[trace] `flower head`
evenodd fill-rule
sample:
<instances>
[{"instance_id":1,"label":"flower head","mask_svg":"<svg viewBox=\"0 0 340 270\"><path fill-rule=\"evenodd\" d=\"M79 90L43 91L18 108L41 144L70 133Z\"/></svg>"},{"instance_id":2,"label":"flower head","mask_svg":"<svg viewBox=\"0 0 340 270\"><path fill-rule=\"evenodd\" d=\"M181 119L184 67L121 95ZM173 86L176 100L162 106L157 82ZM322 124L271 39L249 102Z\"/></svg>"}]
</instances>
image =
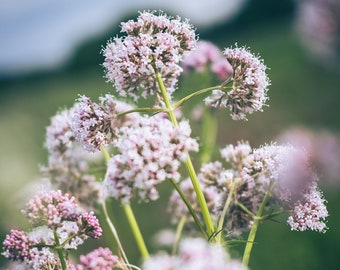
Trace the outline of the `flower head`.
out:
<instances>
[{"instance_id":1,"label":"flower head","mask_svg":"<svg viewBox=\"0 0 340 270\"><path fill-rule=\"evenodd\" d=\"M29 239L27 235L24 231L15 230L11 230L9 235L6 235L6 237L3 243L4 248L4 252L2 253L6 258L14 260L23 261L28 261L33 259L34 255L31 251L31 246L35 243Z\"/></svg>"},{"instance_id":2,"label":"flower head","mask_svg":"<svg viewBox=\"0 0 340 270\"><path fill-rule=\"evenodd\" d=\"M108 164L108 168L104 182L104 191L107 195L118 199L122 199L127 202L132 198L135 192L143 200L154 200L158 198L157 185L167 179L171 179L176 182L179 181L180 175L178 169L180 165L186 158L189 151L198 151L198 145L196 141L190 137L191 129L187 121L181 121L177 127L173 127L172 123L167 119L161 116L155 116L153 117L143 117L131 127L125 127L121 129L122 133L116 144L119 154L112 157Z\"/></svg>"},{"instance_id":3,"label":"flower head","mask_svg":"<svg viewBox=\"0 0 340 270\"><path fill-rule=\"evenodd\" d=\"M191 52L184 57L183 62L183 67L185 71L193 69L199 72L202 72L211 67L211 71L221 80L225 80L232 75L233 71L231 66L225 58L219 48L210 42L206 41L198 41L196 49Z\"/></svg>"},{"instance_id":4,"label":"flower head","mask_svg":"<svg viewBox=\"0 0 340 270\"><path fill-rule=\"evenodd\" d=\"M67 270L94 270L98 269L103 270L110 270L119 265L119 259L117 256L113 255L109 248L106 248L100 247L85 255L81 255L80 258L80 264L76 265L70 265Z\"/></svg>"},{"instance_id":5,"label":"flower head","mask_svg":"<svg viewBox=\"0 0 340 270\"><path fill-rule=\"evenodd\" d=\"M325 232L327 228L325 220L328 216L328 212L325 205L325 200L322 195L322 194L318 189L315 183L310 186L304 194L301 200L297 201L293 209L292 214L287 221L292 230L300 231L311 230L322 232Z\"/></svg>"},{"instance_id":6,"label":"flower head","mask_svg":"<svg viewBox=\"0 0 340 270\"><path fill-rule=\"evenodd\" d=\"M155 76L154 69L157 69L163 80L169 94L173 92L179 76L182 71L179 63L186 52L192 50L196 44L196 40L195 33L192 26L187 21L181 21L180 17L174 18L170 18L163 14L158 15L148 12L141 12L136 21L131 20L122 24L122 31L127 36L120 38L115 38L109 42L103 52L105 59L104 66L108 81L113 82L118 92L122 96L132 96L136 101L139 97L138 89L142 89L141 97L145 97L158 93L158 86Z\"/></svg>"},{"instance_id":7,"label":"flower head","mask_svg":"<svg viewBox=\"0 0 340 270\"><path fill-rule=\"evenodd\" d=\"M205 239L197 238L186 238L180 243L178 255L172 256L162 253L152 256L144 262L143 269L150 270L159 269L159 266L162 265L162 269L167 270L205 270L214 269L225 270L229 269L238 270L246 270L246 268L241 263L241 262L230 260L229 256L224 250L222 246L215 244L209 244Z\"/></svg>"},{"instance_id":8,"label":"flower head","mask_svg":"<svg viewBox=\"0 0 340 270\"><path fill-rule=\"evenodd\" d=\"M129 114L122 117L117 117L118 114L132 109L132 106L120 101L115 100L113 96L108 94L100 98L100 104L93 102L89 97L81 96L78 101L74 106L72 113L72 129L77 140L87 151L92 152L100 150L101 146L104 146L110 143L118 137L118 130L121 126L130 124L130 123L134 118L136 114Z\"/></svg>"},{"instance_id":9,"label":"flower head","mask_svg":"<svg viewBox=\"0 0 340 270\"><path fill-rule=\"evenodd\" d=\"M235 120L246 119L246 114L250 114L256 111L260 111L267 100L267 88L270 83L265 71L266 67L260 59L252 54L245 48L229 48L225 49L224 54L226 58L233 68L232 85L232 89L228 92L220 90L214 90L212 94L206 98L205 102L207 106L216 107L227 107L231 112L231 117Z\"/></svg>"},{"instance_id":10,"label":"flower head","mask_svg":"<svg viewBox=\"0 0 340 270\"><path fill-rule=\"evenodd\" d=\"M27 203L26 208L23 212L24 212L33 226L39 226L46 225L50 228L55 228L61 225L63 221L76 221L78 216L78 212L79 210L77 204L74 202L75 198L71 197L67 194L62 194L60 190L56 191L50 191L46 193L42 193L35 196Z\"/></svg>"},{"instance_id":11,"label":"flower head","mask_svg":"<svg viewBox=\"0 0 340 270\"><path fill-rule=\"evenodd\" d=\"M91 237L95 239L99 238L102 234L102 229L99 224L99 222L97 218L92 211L88 213L84 213L79 217L78 222L80 232L84 233L86 235Z\"/></svg>"},{"instance_id":12,"label":"flower head","mask_svg":"<svg viewBox=\"0 0 340 270\"><path fill-rule=\"evenodd\" d=\"M51 118L51 123L47 128L45 145L49 154L47 166L41 167L41 172L43 176L52 185L54 189L59 189L64 193L72 194L82 206L92 209L101 199L101 185L96 181L96 177L89 171L92 164L98 164L103 162L103 156L87 152L75 139L75 137L71 127L72 125L72 119L73 109L61 111Z\"/></svg>"}]
</instances>

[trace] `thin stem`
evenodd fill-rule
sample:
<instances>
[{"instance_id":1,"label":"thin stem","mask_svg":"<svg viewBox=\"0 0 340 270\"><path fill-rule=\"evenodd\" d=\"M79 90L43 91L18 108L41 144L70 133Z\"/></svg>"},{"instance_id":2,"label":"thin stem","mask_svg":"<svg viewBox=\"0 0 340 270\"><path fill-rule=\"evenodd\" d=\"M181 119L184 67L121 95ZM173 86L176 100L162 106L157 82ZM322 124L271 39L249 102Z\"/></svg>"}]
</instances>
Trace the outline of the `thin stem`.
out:
<instances>
[{"instance_id":1,"label":"thin stem","mask_svg":"<svg viewBox=\"0 0 340 270\"><path fill-rule=\"evenodd\" d=\"M223 90L232 89L229 87L224 87L220 85L219 85L211 87L202 89L188 95L183 98L174 104L173 107L175 109L182 105L183 103L196 96L206 93L210 91L217 90Z\"/></svg>"},{"instance_id":2,"label":"thin stem","mask_svg":"<svg viewBox=\"0 0 340 270\"><path fill-rule=\"evenodd\" d=\"M202 144L200 156L201 158L201 163L204 164L210 162L214 150L216 139L218 122L215 113L214 115L215 110L211 109L212 110L209 109L204 111L203 115L202 130L201 138Z\"/></svg>"},{"instance_id":3,"label":"thin stem","mask_svg":"<svg viewBox=\"0 0 340 270\"><path fill-rule=\"evenodd\" d=\"M183 229L185 224L187 220L186 216L182 216L177 226L176 233L175 241L173 247L172 253L174 256L177 252L178 247L180 239L181 239Z\"/></svg>"},{"instance_id":4,"label":"thin stem","mask_svg":"<svg viewBox=\"0 0 340 270\"><path fill-rule=\"evenodd\" d=\"M164 112L166 111L162 108L145 107L141 108L137 108L130 110L117 114L117 118L118 117L131 113L138 112L148 112L155 113Z\"/></svg>"},{"instance_id":5,"label":"thin stem","mask_svg":"<svg viewBox=\"0 0 340 270\"><path fill-rule=\"evenodd\" d=\"M123 204L123 208L128 220L139 249L143 259L146 260L148 257L149 259L149 254L147 248L140 230L133 212L131 208L130 204Z\"/></svg>"},{"instance_id":6,"label":"thin stem","mask_svg":"<svg viewBox=\"0 0 340 270\"><path fill-rule=\"evenodd\" d=\"M219 219L217 228L217 232L221 232L217 234L216 239L217 242L222 244L222 236L221 238L224 222L225 218L231 204L233 196L235 192L238 182L239 181L235 180L229 192L226 202L222 211L222 213Z\"/></svg>"},{"instance_id":7,"label":"thin stem","mask_svg":"<svg viewBox=\"0 0 340 270\"><path fill-rule=\"evenodd\" d=\"M111 221L111 220L108 214L105 202L103 202L102 205L103 210L104 214L104 215L112 233L118 246L119 251L122 257L124 262L126 265L130 265L124 250L123 248L117 232L115 228L115 227Z\"/></svg>"},{"instance_id":8,"label":"thin stem","mask_svg":"<svg viewBox=\"0 0 340 270\"><path fill-rule=\"evenodd\" d=\"M172 180L170 180L170 181L176 190L187 207L190 213L199 229L202 234L207 238L208 238L208 236L204 230L199 219L196 214L194 209L192 207L190 203L187 199L185 195L184 195L182 191L176 183Z\"/></svg>"},{"instance_id":9,"label":"thin stem","mask_svg":"<svg viewBox=\"0 0 340 270\"><path fill-rule=\"evenodd\" d=\"M130 205L124 204L123 205L123 209L124 207L125 214L131 227L142 256L145 259L149 257L149 255L145 244L137 223ZM104 201L103 206L104 213L107 221L114 236L116 240L123 258L127 265L130 265L123 249L117 233L111 221L107 212L106 206ZM101 147L102 152L105 158L106 162L108 162L110 158L110 156L106 148L105 147Z\"/></svg>"},{"instance_id":10,"label":"thin stem","mask_svg":"<svg viewBox=\"0 0 340 270\"><path fill-rule=\"evenodd\" d=\"M264 198L259 208L255 217L254 216L254 221L250 231L248 237L243 257L242 262L244 266L248 266L252 249L254 242L255 238L258 228L263 212L269 198L270 190L268 190L264 197Z\"/></svg>"},{"instance_id":11,"label":"thin stem","mask_svg":"<svg viewBox=\"0 0 340 270\"><path fill-rule=\"evenodd\" d=\"M53 230L55 243L56 243L56 247L55 247L59 258L61 263L62 270L66 270L67 267L65 259L62 251L62 246L61 248L60 243L58 235L56 231L57 230Z\"/></svg>"},{"instance_id":12,"label":"thin stem","mask_svg":"<svg viewBox=\"0 0 340 270\"><path fill-rule=\"evenodd\" d=\"M203 193L201 188L194 168L191 160L189 155L186 161L186 166L196 194L201 210L202 214L205 224L207 232L209 236L213 235L214 231L214 226L212 222L208 207ZM167 113L168 113L170 119L175 127L179 125L178 124L175 116L173 107L172 107L165 87L162 79L156 67L154 67L155 72L157 81L160 88L163 99L167 109L168 109Z\"/></svg>"}]
</instances>

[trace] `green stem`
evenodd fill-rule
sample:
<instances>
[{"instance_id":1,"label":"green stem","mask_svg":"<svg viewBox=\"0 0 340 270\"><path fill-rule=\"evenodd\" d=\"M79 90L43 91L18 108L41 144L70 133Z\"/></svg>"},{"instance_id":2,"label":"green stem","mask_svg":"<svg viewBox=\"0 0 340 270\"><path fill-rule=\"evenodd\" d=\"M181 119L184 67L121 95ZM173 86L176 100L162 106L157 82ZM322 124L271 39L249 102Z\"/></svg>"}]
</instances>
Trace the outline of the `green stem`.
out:
<instances>
[{"instance_id":1,"label":"green stem","mask_svg":"<svg viewBox=\"0 0 340 270\"><path fill-rule=\"evenodd\" d=\"M179 242L181 238L182 232L187 219L186 216L182 216L177 226L176 232L176 236L175 241L173 246L172 255L175 255L177 253Z\"/></svg>"},{"instance_id":2,"label":"green stem","mask_svg":"<svg viewBox=\"0 0 340 270\"><path fill-rule=\"evenodd\" d=\"M123 204L123 208L131 228L136 241L139 249L144 260L150 257L140 230L131 207L129 204ZM106 148L102 146L101 150L104 155L106 162L108 162L110 158L109 154ZM115 235L115 230L113 225L107 213L107 211L105 215L109 224L114 235ZM121 247L122 256L126 258L125 254L122 248ZM106 210L105 204L103 204L104 214ZM116 237L117 243L120 242L117 234L116 233L117 239ZM126 260L128 263L127 259Z\"/></svg>"},{"instance_id":3,"label":"green stem","mask_svg":"<svg viewBox=\"0 0 340 270\"><path fill-rule=\"evenodd\" d=\"M231 204L233 196L235 192L238 183L239 182L235 179L234 183L233 183L228 195L226 202L222 211L222 213L219 219L217 230L218 234L216 236L216 240L217 242L222 244L222 236L221 238L224 222L225 218Z\"/></svg>"},{"instance_id":4,"label":"green stem","mask_svg":"<svg viewBox=\"0 0 340 270\"><path fill-rule=\"evenodd\" d=\"M214 231L214 226L212 222L208 207L203 193L201 188L194 168L191 160L189 155L186 161L187 170L189 174L191 180L200 206L202 214L206 227L207 232L209 236L213 235ZM163 99L170 119L175 127L178 126L177 120L174 114L174 109L171 105L167 92L162 79L157 69L155 68L156 79L160 88Z\"/></svg>"},{"instance_id":5,"label":"green stem","mask_svg":"<svg viewBox=\"0 0 340 270\"><path fill-rule=\"evenodd\" d=\"M58 235L56 231L56 230L53 231L54 235L54 239L56 244L56 247L55 247L61 263L62 270L66 270L67 267L65 259L62 251L62 246L61 248L60 243Z\"/></svg>"},{"instance_id":6,"label":"green stem","mask_svg":"<svg viewBox=\"0 0 340 270\"><path fill-rule=\"evenodd\" d=\"M186 96L174 104L173 107L175 109L182 105L183 103L196 96L206 93L210 91L217 90L223 90L232 89L229 87L223 87L220 85L219 85L211 87L202 89L195 92Z\"/></svg>"},{"instance_id":7,"label":"green stem","mask_svg":"<svg viewBox=\"0 0 340 270\"><path fill-rule=\"evenodd\" d=\"M124 250L123 248L117 232L115 228L115 227L111 221L111 220L108 214L105 202L103 202L102 205L103 210L104 214L104 215L112 233L116 242L118 246L119 252L121 255L125 264L128 265L130 265Z\"/></svg>"},{"instance_id":8,"label":"green stem","mask_svg":"<svg viewBox=\"0 0 340 270\"><path fill-rule=\"evenodd\" d=\"M200 156L201 158L201 163L204 164L210 162L214 149L216 141L217 131L217 124L218 126L216 115L214 114L215 110L211 109L212 110L209 109L204 111L203 115L202 132L201 138L202 144Z\"/></svg>"},{"instance_id":9,"label":"green stem","mask_svg":"<svg viewBox=\"0 0 340 270\"><path fill-rule=\"evenodd\" d=\"M252 249L260 221L261 221L263 212L268 200L270 192L270 190L268 190L259 208L255 217L254 216L254 221L248 236L247 243L245 248L243 257L242 262L244 266L248 266Z\"/></svg>"},{"instance_id":10,"label":"green stem","mask_svg":"<svg viewBox=\"0 0 340 270\"><path fill-rule=\"evenodd\" d=\"M194 209L192 207L190 203L187 199L185 195L184 195L182 191L176 183L172 180L170 180L170 181L176 190L187 207L190 213L199 229L203 236L204 235L207 239L208 237L202 226L200 221L197 216Z\"/></svg>"},{"instance_id":11,"label":"green stem","mask_svg":"<svg viewBox=\"0 0 340 270\"><path fill-rule=\"evenodd\" d=\"M143 259L145 260L150 257L145 243L138 225L133 212L131 208L130 204L123 204L123 208L128 220L139 249Z\"/></svg>"},{"instance_id":12,"label":"green stem","mask_svg":"<svg viewBox=\"0 0 340 270\"><path fill-rule=\"evenodd\" d=\"M117 114L117 118L118 117L131 113L138 112L148 112L155 113L164 112L166 111L162 108L145 107L141 108L137 108L130 110Z\"/></svg>"}]
</instances>

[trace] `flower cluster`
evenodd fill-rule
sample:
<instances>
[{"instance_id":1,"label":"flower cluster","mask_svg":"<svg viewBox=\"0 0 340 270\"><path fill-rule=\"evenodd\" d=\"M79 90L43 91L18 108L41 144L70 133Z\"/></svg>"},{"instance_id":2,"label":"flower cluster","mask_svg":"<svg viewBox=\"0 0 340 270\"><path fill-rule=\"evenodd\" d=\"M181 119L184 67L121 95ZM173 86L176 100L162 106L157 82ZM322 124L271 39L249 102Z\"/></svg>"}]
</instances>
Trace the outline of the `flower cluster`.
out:
<instances>
[{"instance_id":1,"label":"flower cluster","mask_svg":"<svg viewBox=\"0 0 340 270\"><path fill-rule=\"evenodd\" d=\"M113 255L110 249L108 248L103 248L101 247L94 250L86 255L81 255L80 258L80 264L74 265L70 265L68 266L68 270L97 270L95 269L104 270L110 270L119 265L119 260L117 256Z\"/></svg>"},{"instance_id":2,"label":"flower cluster","mask_svg":"<svg viewBox=\"0 0 340 270\"><path fill-rule=\"evenodd\" d=\"M197 48L188 55L184 57L183 62L183 67L186 72L192 69L200 72L204 72L211 69L212 72L216 75L218 79L222 80L226 80L232 75L233 71L231 66L228 61L223 55L219 48L210 42L206 41L197 41Z\"/></svg>"},{"instance_id":3,"label":"flower cluster","mask_svg":"<svg viewBox=\"0 0 340 270\"><path fill-rule=\"evenodd\" d=\"M105 61L103 65L106 71L106 76L109 81L113 82L118 92L122 96L130 96L137 100L140 95L145 98L159 92L159 88L154 73L156 68L162 78L169 94L173 92L182 69L179 64L185 53L193 49L196 45L196 40L195 33L192 26L186 21L182 21L179 17L175 19L162 14L158 15L148 12L141 12L136 21L129 21L122 24L122 32L127 35L121 38L117 37L112 40L103 51L105 57ZM138 94L138 89L142 89L142 94Z\"/></svg>"},{"instance_id":4,"label":"flower cluster","mask_svg":"<svg viewBox=\"0 0 340 270\"><path fill-rule=\"evenodd\" d=\"M124 202L129 202L136 192L141 200L156 200L158 197L157 185L167 179L178 182L180 178L178 170L180 165L187 157L189 151L198 151L198 145L196 141L190 137L191 129L187 121L181 121L177 127L174 127L170 120L161 116L142 117L131 126L120 129L122 133L116 144L119 154L113 156L108 163L108 167L104 182L106 195L119 199L123 199Z\"/></svg>"},{"instance_id":5,"label":"flower cluster","mask_svg":"<svg viewBox=\"0 0 340 270\"><path fill-rule=\"evenodd\" d=\"M231 168L225 169L221 162L217 161L203 165L198 176L210 210L214 215L214 219L218 220L229 198L233 198L229 203L224 227L228 234L237 235L250 228L254 217L268 192L270 200L265 207L270 208L276 205L285 210L291 211L292 215L288 219L288 223L292 230L309 230L325 231L326 227L324 220L328 215L322 195L318 190L315 175L309 166L307 157L305 152L291 146L267 145L253 150L248 143L240 142L236 145L228 145L221 151L221 155ZM176 217L190 214L179 197L175 192L171 198L169 207ZM196 199L192 194L193 188L188 179L179 185L197 212L197 208L195 203Z\"/></svg>"},{"instance_id":6,"label":"flower cluster","mask_svg":"<svg viewBox=\"0 0 340 270\"><path fill-rule=\"evenodd\" d=\"M72 119L72 129L77 140L87 151L92 152L100 150L102 146L108 145L110 143L118 137L118 131L121 126L130 124L130 123L134 118L135 114L130 114L126 116L117 118L117 115L132 109L132 106L120 101L115 100L113 96L108 94L100 98L100 104L93 102L90 98L83 96L79 98L77 103L74 105Z\"/></svg>"},{"instance_id":7,"label":"flower cluster","mask_svg":"<svg viewBox=\"0 0 340 270\"><path fill-rule=\"evenodd\" d=\"M29 201L23 211L33 228L30 232L11 230L4 240L2 255L18 264L21 269L104 270L115 269L141 269L130 263L106 207L105 199L112 197L120 201L143 259L142 267L146 270L160 269L171 270L247 269L250 254L259 222L273 217L280 212L290 212L287 222L291 229L300 231L311 230L323 232L327 229L325 220L328 215L323 196L317 185L318 179L309 164L309 158L306 152L289 145L270 144L254 149L246 142L241 141L236 145L228 145L221 150L222 161L211 161L212 152L205 150L214 146L218 126L211 115L205 114L202 120L203 124L201 160L203 164L198 174L189 153L199 151L199 144L191 135L191 128L188 120L183 120L181 106L192 98L213 91L205 100L206 105L214 108L225 107L229 109L234 120L246 119L246 115L261 110L267 99L267 88L270 83L265 72L266 68L262 61L244 48L227 48L223 54L211 43L199 42L196 51L191 54L197 44L195 33L188 21L152 12L141 12L136 21L131 20L120 25L125 36L112 39L103 51L105 58L104 66L107 79L113 82L120 96L138 98L153 95L157 102L151 107L134 107L118 100L111 94L100 97L98 104L85 96L80 96L71 109L61 111L51 119L51 124L47 129L45 145L49 154L48 165L40 170L44 176L55 190L40 192ZM130 204L133 199L146 202L159 199L159 185L168 180L175 190L170 199L169 209L177 223L176 235L170 241L173 246L173 254L160 253L150 256ZM196 69L202 73L207 66L223 83L217 87L210 87L188 94L176 103L172 105L171 95L175 89L178 78L183 69ZM99 201L118 250L117 257L107 248L100 247L74 261L69 253L89 238L98 239L104 233L94 212L99 205ZM238 236L251 227L242 262L232 260L224 246L229 244L224 237ZM194 222L204 238L182 238L183 227ZM189 178L183 177L180 169L184 162Z\"/></svg>"},{"instance_id":8,"label":"flower cluster","mask_svg":"<svg viewBox=\"0 0 340 270\"><path fill-rule=\"evenodd\" d=\"M33 225L33 230L27 233L23 231L16 230L12 230L3 242L4 250L3 254L6 258L22 262L33 269L56 269L60 263L60 259L54 252L54 248L61 246L67 249L75 249L89 237L96 239L102 235L102 230L97 219L92 212L87 213L82 211L74 202L74 197L71 197L67 194L63 194L59 191L51 191L37 195L28 202L24 211L29 221Z\"/></svg>"},{"instance_id":9,"label":"flower cluster","mask_svg":"<svg viewBox=\"0 0 340 270\"><path fill-rule=\"evenodd\" d=\"M209 244L205 239L199 238L188 238L181 241L177 256L169 256L168 254L160 253L149 258L143 265L143 270L157 270L161 265L163 270L207 270L211 269L226 270L244 270L248 269L238 261L230 259L228 254L227 254L222 246Z\"/></svg>"},{"instance_id":10,"label":"flower cluster","mask_svg":"<svg viewBox=\"0 0 340 270\"><path fill-rule=\"evenodd\" d=\"M340 182L339 181L340 169L339 165L340 155L340 140L338 136L330 131L324 130L316 132L304 127L295 127L284 131L276 138L277 142L288 144L288 143L294 146L303 148L309 155L312 163L319 175L322 175L322 181L320 181L320 186L329 190L338 190Z\"/></svg>"},{"instance_id":11,"label":"flower cluster","mask_svg":"<svg viewBox=\"0 0 340 270\"><path fill-rule=\"evenodd\" d=\"M340 41L339 37L340 33L340 20L338 15L340 12L340 3L336 0L308 0L304 1L298 1L296 9L295 26L299 37L302 43L309 52L312 58L327 67L332 66L338 66L340 57Z\"/></svg>"},{"instance_id":12,"label":"flower cluster","mask_svg":"<svg viewBox=\"0 0 340 270\"><path fill-rule=\"evenodd\" d=\"M252 54L245 48L234 47L236 48L229 48L225 49L224 54L226 58L232 67L233 71L232 82L232 87L231 91L227 92L223 90L214 90L210 96L206 98L205 102L207 106L216 107L227 107L231 112L231 117L235 120L246 119L246 114L251 114L256 111L260 111L267 100L267 88L270 83L265 71L266 67L260 59Z\"/></svg>"},{"instance_id":13,"label":"flower cluster","mask_svg":"<svg viewBox=\"0 0 340 270\"><path fill-rule=\"evenodd\" d=\"M90 172L91 164L99 164L103 162L102 156L89 153L77 142L71 127L72 125L72 120L73 108L61 111L51 118L51 123L47 128L45 145L49 154L47 166L41 167L41 172L43 177L53 188L58 189L65 193L71 193L82 206L89 208L93 208L96 203L100 202L102 198L101 185L97 182L94 174Z\"/></svg>"}]
</instances>

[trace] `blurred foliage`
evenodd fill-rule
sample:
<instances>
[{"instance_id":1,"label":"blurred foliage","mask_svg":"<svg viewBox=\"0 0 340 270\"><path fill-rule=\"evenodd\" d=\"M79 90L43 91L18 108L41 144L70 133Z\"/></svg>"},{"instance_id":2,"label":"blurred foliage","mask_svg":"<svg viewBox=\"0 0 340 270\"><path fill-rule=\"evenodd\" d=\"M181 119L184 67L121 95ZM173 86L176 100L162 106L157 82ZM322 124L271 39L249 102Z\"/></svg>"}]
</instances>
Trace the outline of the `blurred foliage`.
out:
<instances>
[{"instance_id":1,"label":"blurred foliage","mask_svg":"<svg viewBox=\"0 0 340 270\"><path fill-rule=\"evenodd\" d=\"M247 140L255 147L270 142L281 132L294 125L303 125L317 130L324 129L340 133L340 107L337 103L340 99L339 84L340 70L328 69L315 63L305 52L294 31L293 22L294 9L293 1L275 1L264 0L250 2L240 15L232 21L221 24L208 29L198 30L201 39L207 39L219 45L221 49L236 44L249 46L253 52L260 54L269 68L269 73L272 83L269 93L269 107L265 108L263 113L256 113L249 117L249 121L233 122L227 112L221 110L218 114L220 131L217 144L235 143L238 139ZM30 76L0 81L0 150L0 179L1 183L0 196L1 209L0 238L1 242L11 228L22 229L25 224L19 210L29 197L26 186L38 176L38 164L46 164L47 155L43 147L45 127L49 124L49 119L62 107L71 107L78 94L84 94L97 100L98 96L109 92L114 93L112 86L106 83L103 77L104 73L100 65L103 60L100 51L109 38L118 34L119 30L115 25L108 33L81 46L67 66L53 72L36 74ZM330 214L328 225L331 229L325 234L291 232L283 221L264 223L260 228L250 263L251 269L339 269L340 233L337 229L340 224L340 215L336 208L340 203L339 190L326 190L325 196L328 200L328 207ZM147 244L151 245L151 237L157 230L171 226L164 206L171 191L171 186L165 183L160 187L164 200L141 205L136 201L133 205L142 230L146 235ZM121 235L123 243L132 262L138 262L138 254L133 240L119 205L113 202L113 218ZM187 92L205 88L205 78L197 73L181 79L178 97ZM243 244L235 244L235 256L241 256ZM194 134L199 134L199 126L194 126ZM1 255L0 264L5 262ZM104 240L109 246L110 241ZM130 15L125 18L135 17Z\"/></svg>"}]
</instances>

